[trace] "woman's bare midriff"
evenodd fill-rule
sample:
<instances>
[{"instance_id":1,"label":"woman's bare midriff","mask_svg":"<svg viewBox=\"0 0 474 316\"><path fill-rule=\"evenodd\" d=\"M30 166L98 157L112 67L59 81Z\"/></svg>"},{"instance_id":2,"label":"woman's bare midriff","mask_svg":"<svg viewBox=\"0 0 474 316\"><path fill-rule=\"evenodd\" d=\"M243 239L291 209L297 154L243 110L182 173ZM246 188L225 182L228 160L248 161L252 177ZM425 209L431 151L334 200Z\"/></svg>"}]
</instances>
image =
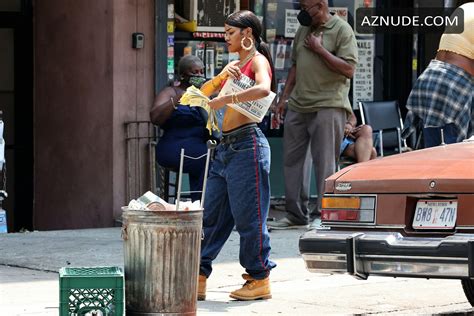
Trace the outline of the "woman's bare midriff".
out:
<instances>
[{"instance_id":1,"label":"woman's bare midriff","mask_svg":"<svg viewBox=\"0 0 474 316\"><path fill-rule=\"evenodd\" d=\"M251 123L254 122L254 121L235 110L229 107L227 107L224 117L223 122L222 129L224 132L235 129L245 124Z\"/></svg>"}]
</instances>

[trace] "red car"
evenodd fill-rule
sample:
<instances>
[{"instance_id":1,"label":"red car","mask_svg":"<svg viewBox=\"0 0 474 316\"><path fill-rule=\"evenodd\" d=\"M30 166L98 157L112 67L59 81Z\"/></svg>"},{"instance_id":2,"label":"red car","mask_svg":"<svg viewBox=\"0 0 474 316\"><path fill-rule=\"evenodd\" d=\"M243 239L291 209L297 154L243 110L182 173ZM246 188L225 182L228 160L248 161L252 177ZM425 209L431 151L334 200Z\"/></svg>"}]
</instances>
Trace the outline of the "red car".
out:
<instances>
[{"instance_id":1,"label":"red car","mask_svg":"<svg viewBox=\"0 0 474 316\"><path fill-rule=\"evenodd\" d=\"M474 307L474 141L466 141L461 143L442 146L400 154L350 166L339 171L327 179L324 197L322 201L321 228L306 233L299 239L299 247L307 268L310 272L335 273L346 273L365 280L370 275L398 277L460 279L468 300Z\"/></svg>"}]
</instances>

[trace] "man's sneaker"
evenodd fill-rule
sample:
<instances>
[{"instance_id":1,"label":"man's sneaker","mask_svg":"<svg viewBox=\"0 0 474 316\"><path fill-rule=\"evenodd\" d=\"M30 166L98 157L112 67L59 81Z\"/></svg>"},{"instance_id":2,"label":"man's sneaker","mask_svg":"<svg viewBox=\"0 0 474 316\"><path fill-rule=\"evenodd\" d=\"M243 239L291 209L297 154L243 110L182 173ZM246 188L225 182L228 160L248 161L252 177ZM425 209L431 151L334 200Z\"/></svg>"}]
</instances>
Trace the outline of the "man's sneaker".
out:
<instances>
[{"instance_id":1,"label":"man's sneaker","mask_svg":"<svg viewBox=\"0 0 474 316\"><path fill-rule=\"evenodd\" d=\"M231 292L230 297L239 300L247 301L251 300L264 299L269 299L272 297L270 287L269 277L264 278L266 279L258 280L253 278L248 274L242 274L243 279L246 280L245 284L239 289L235 291Z\"/></svg>"},{"instance_id":2,"label":"man's sneaker","mask_svg":"<svg viewBox=\"0 0 474 316\"><path fill-rule=\"evenodd\" d=\"M308 230L319 229L322 227L321 220L320 218L317 218L315 219L307 226Z\"/></svg>"},{"instance_id":3,"label":"man's sneaker","mask_svg":"<svg viewBox=\"0 0 474 316\"><path fill-rule=\"evenodd\" d=\"M267 226L272 229L279 230L288 229L292 229L303 228L307 226L305 225L300 225L293 222L289 219L286 217L276 221L271 222L267 222Z\"/></svg>"},{"instance_id":4,"label":"man's sneaker","mask_svg":"<svg viewBox=\"0 0 474 316\"><path fill-rule=\"evenodd\" d=\"M198 280L198 293L197 297L198 301L204 301L206 298L206 288L207 278L205 275L201 275L200 273Z\"/></svg>"}]
</instances>

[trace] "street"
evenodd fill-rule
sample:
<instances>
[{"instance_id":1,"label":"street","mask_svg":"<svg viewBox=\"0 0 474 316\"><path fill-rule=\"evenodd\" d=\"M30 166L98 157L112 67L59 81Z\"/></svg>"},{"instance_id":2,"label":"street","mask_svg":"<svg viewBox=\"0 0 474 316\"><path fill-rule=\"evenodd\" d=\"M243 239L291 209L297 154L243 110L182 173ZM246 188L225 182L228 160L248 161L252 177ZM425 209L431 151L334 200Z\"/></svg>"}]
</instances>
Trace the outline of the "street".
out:
<instances>
[{"instance_id":1,"label":"street","mask_svg":"<svg viewBox=\"0 0 474 316\"><path fill-rule=\"evenodd\" d=\"M364 282L345 275L333 275L309 273L305 268L298 250L298 238L305 230L300 230L272 231L272 258L277 264L271 275L273 299L264 301L240 302L229 299L228 293L242 285L243 281L240 276L244 271L238 263L238 235L234 231L215 263L213 273L208 281L207 301L199 302L197 315L292 315L296 313L300 315L324 315L385 314L395 315L432 314L471 314L473 310L465 298L459 280L436 280L371 277ZM103 266L112 265L123 266L123 255L120 228L97 229L4 234L0 236L0 315L57 315L59 302L58 269L63 266Z\"/></svg>"}]
</instances>

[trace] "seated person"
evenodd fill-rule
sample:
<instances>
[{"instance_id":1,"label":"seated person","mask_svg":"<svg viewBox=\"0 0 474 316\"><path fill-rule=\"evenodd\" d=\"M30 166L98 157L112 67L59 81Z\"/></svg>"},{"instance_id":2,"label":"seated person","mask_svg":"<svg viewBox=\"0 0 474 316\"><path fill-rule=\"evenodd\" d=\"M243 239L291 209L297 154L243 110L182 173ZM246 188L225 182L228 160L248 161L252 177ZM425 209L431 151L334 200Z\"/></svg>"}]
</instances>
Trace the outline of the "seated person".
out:
<instances>
[{"instance_id":1,"label":"seated person","mask_svg":"<svg viewBox=\"0 0 474 316\"><path fill-rule=\"evenodd\" d=\"M352 113L347 121L345 125L344 132L345 136L341 144L340 155L354 159L357 162L362 162L377 158L377 153L373 146L372 129L369 125L360 125L356 127L357 120L354 114Z\"/></svg>"},{"instance_id":2,"label":"seated person","mask_svg":"<svg viewBox=\"0 0 474 316\"><path fill-rule=\"evenodd\" d=\"M178 64L178 71L180 79L179 85L175 85L166 87L157 95L150 113L151 122L159 126L163 130L163 134L160 138L156 148L156 157L158 164L164 167L177 169L179 168L181 148L184 148L185 155L193 157L198 157L207 153L207 147L206 142L210 138L208 130L206 129L207 117L207 112L201 108L182 105L178 102L187 88L193 85L199 88L205 82L205 78L203 74L204 66L201 60L197 56L188 55L181 58ZM203 185L206 159L205 155L203 158L199 159L184 158L183 165L183 172L189 174L190 191L201 191ZM201 199L201 192L191 193L191 198L193 201Z\"/></svg>"}]
</instances>

